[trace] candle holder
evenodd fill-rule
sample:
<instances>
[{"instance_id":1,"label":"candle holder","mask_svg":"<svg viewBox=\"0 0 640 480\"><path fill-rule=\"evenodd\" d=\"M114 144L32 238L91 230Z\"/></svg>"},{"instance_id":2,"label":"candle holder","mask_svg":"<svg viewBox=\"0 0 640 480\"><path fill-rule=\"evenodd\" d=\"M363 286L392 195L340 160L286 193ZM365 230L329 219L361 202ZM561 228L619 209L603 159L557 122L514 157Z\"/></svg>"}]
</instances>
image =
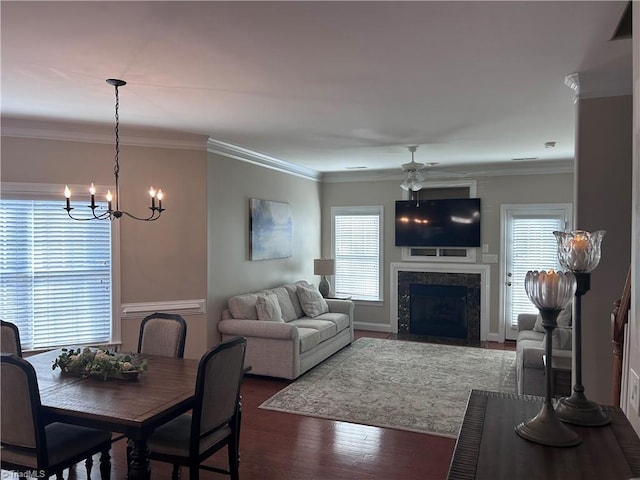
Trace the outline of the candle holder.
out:
<instances>
[{"instance_id":1,"label":"candle holder","mask_svg":"<svg viewBox=\"0 0 640 480\"><path fill-rule=\"evenodd\" d=\"M542 319L542 326L545 330L545 353L546 357L545 368L545 396L542 408L535 417L516 426L515 430L518 435L530 441L543 445L559 447L568 447L577 445L581 443L580 437L560 421L557 415L552 402L553 391L552 376L552 339L553 331L557 325L557 318L560 311L568 304L576 289L576 281L574 275L570 272L555 272L551 269L549 272L528 271L525 278L525 289L530 300L539 309Z\"/></svg>"},{"instance_id":2,"label":"candle holder","mask_svg":"<svg viewBox=\"0 0 640 480\"><path fill-rule=\"evenodd\" d=\"M603 411L599 405L586 397L582 383L582 352L581 329L581 299L590 289L590 272L597 267L601 254L601 245L602 239L606 232L601 230L591 233L579 230L567 233L561 232L554 232L558 243L558 257L561 265L574 273L577 283L573 307L573 316L572 325L573 335L574 376L575 382L573 386L571 396L561 398L556 407L556 412L559 418L564 422L577 425L590 427L605 426L611 422L610 416Z\"/></svg>"}]
</instances>

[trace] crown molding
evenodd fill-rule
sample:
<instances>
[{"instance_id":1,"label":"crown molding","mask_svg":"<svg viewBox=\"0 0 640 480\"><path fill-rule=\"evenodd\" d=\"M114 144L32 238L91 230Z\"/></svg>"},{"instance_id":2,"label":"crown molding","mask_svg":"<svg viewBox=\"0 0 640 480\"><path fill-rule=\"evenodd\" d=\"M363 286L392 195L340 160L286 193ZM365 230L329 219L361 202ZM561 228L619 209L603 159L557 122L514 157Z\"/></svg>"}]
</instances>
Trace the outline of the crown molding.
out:
<instances>
[{"instance_id":1,"label":"crown molding","mask_svg":"<svg viewBox=\"0 0 640 480\"><path fill-rule=\"evenodd\" d=\"M90 143L113 144L114 138L113 127L104 125L92 124L84 124L8 118L2 118L2 136L11 137L43 139L47 140L70 141ZM169 132L161 130L145 129L133 127L126 127L127 133L119 133L120 144L124 145L194 150L205 150L207 136L201 135L187 134L180 132Z\"/></svg>"},{"instance_id":2,"label":"crown molding","mask_svg":"<svg viewBox=\"0 0 640 480\"><path fill-rule=\"evenodd\" d=\"M574 103L579 99L585 99L628 95L632 95L633 87L633 76L631 68L612 71L588 71L573 73L565 77L564 82L572 91L574 98Z\"/></svg>"},{"instance_id":3,"label":"crown molding","mask_svg":"<svg viewBox=\"0 0 640 480\"><path fill-rule=\"evenodd\" d=\"M528 161L478 164L472 165L461 165L453 167L440 167L429 170L425 173L426 179L454 179L499 176L531 175L548 174L574 173L574 159L560 159L558 160ZM395 170L375 170L351 172L327 172L322 175L322 181L327 183L390 181L401 181L406 178L406 173Z\"/></svg>"},{"instance_id":4,"label":"crown molding","mask_svg":"<svg viewBox=\"0 0 640 480\"><path fill-rule=\"evenodd\" d=\"M294 175L315 181L319 181L321 177L321 173L315 170L271 157L239 146L211 138L207 140L207 151L213 153L243 161L282 172Z\"/></svg>"}]
</instances>

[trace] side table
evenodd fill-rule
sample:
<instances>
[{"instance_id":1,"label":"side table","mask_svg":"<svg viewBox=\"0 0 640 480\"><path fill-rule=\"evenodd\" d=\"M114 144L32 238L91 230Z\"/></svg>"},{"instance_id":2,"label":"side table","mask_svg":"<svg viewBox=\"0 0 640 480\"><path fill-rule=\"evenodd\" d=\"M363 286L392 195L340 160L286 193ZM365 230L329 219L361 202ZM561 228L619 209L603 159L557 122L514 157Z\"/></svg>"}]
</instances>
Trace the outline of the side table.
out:
<instances>
[{"instance_id":1,"label":"side table","mask_svg":"<svg viewBox=\"0 0 640 480\"><path fill-rule=\"evenodd\" d=\"M516 434L514 427L538 414L543 402L542 397L473 390L470 396L448 474L448 480L541 480L560 479L564 480L609 479L629 480L640 475L640 440L620 408L603 405L602 409L611 415L612 424L602 427L587 427L571 426L582 439L582 443L574 447L548 447L528 441Z\"/></svg>"},{"instance_id":2,"label":"side table","mask_svg":"<svg viewBox=\"0 0 640 480\"><path fill-rule=\"evenodd\" d=\"M561 397L570 396L572 391L572 357L562 357L554 355L552 365L552 379L553 393L555 397ZM546 355L543 355L543 364L546 364Z\"/></svg>"}]
</instances>

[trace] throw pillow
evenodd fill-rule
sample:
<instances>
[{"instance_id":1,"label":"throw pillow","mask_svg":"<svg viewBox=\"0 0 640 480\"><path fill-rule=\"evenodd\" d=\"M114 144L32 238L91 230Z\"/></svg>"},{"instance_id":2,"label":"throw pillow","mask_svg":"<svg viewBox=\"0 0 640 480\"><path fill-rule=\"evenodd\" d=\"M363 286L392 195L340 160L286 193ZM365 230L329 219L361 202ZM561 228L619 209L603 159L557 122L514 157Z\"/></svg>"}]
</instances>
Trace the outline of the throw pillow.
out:
<instances>
[{"instance_id":1,"label":"throw pillow","mask_svg":"<svg viewBox=\"0 0 640 480\"><path fill-rule=\"evenodd\" d=\"M561 349L562 350L572 350L572 329L569 327L558 327L553 330L552 337L552 348L555 350ZM546 340L546 334L542 342L542 347L544 348Z\"/></svg>"},{"instance_id":2,"label":"throw pillow","mask_svg":"<svg viewBox=\"0 0 640 480\"><path fill-rule=\"evenodd\" d=\"M256 302L256 307L258 316L258 320L267 321L284 322L281 309L276 295L270 292L269 294L259 295Z\"/></svg>"},{"instance_id":3,"label":"throw pillow","mask_svg":"<svg viewBox=\"0 0 640 480\"><path fill-rule=\"evenodd\" d=\"M570 327L572 324L572 303L570 303L564 308L566 309L561 310L557 318L557 323L558 327ZM545 330L542 326L542 316L538 312L535 324L533 330L545 334Z\"/></svg>"},{"instance_id":4,"label":"throw pillow","mask_svg":"<svg viewBox=\"0 0 640 480\"><path fill-rule=\"evenodd\" d=\"M329 311L328 305L326 301L322 296L315 285L304 286L302 285L298 285L297 290L297 294L302 308L307 316L312 318Z\"/></svg>"}]
</instances>

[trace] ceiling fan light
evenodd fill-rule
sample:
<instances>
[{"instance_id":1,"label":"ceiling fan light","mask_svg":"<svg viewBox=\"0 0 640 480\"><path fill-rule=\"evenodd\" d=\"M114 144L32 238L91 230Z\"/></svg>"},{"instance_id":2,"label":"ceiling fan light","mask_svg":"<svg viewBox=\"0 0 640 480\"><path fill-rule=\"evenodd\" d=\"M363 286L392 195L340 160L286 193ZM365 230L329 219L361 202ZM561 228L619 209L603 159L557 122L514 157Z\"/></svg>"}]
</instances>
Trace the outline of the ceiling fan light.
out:
<instances>
[{"instance_id":1,"label":"ceiling fan light","mask_svg":"<svg viewBox=\"0 0 640 480\"><path fill-rule=\"evenodd\" d=\"M412 186L412 182L408 180L406 180L400 185L403 190L408 191L410 190Z\"/></svg>"},{"instance_id":2,"label":"ceiling fan light","mask_svg":"<svg viewBox=\"0 0 640 480\"><path fill-rule=\"evenodd\" d=\"M422 189L423 187L423 186L422 182L418 181L417 181L413 183L412 188L411 186L412 191L416 192Z\"/></svg>"}]
</instances>

